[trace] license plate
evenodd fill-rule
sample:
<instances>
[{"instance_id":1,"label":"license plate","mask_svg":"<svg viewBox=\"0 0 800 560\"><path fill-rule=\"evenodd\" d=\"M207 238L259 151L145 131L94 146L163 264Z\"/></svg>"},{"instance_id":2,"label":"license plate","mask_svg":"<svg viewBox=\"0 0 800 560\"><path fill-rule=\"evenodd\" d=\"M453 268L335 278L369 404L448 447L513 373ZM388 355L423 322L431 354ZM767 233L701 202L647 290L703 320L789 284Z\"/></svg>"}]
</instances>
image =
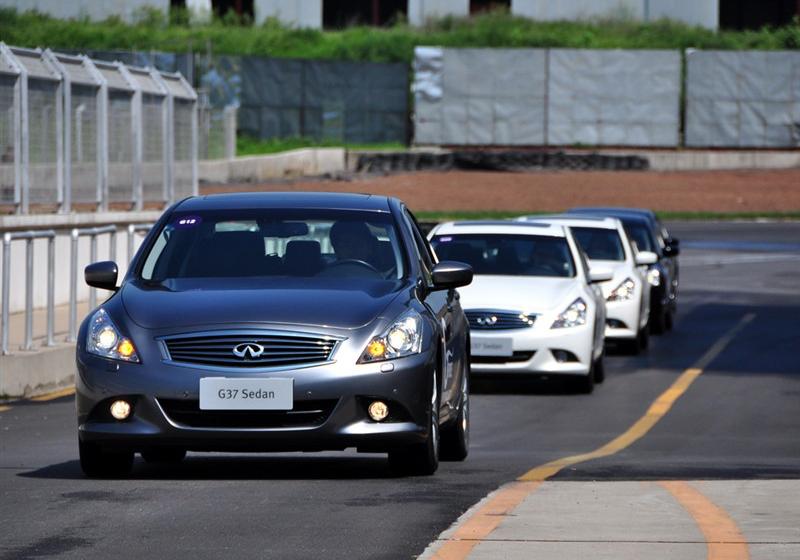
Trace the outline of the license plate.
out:
<instances>
[{"instance_id":1,"label":"license plate","mask_svg":"<svg viewBox=\"0 0 800 560\"><path fill-rule=\"evenodd\" d=\"M200 383L200 410L291 410L293 406L293 379L287 378L255 379L227 378L201 378Z\"/></svg>"},{"instance_id":2,"label":"license plate","mask_svg":"<svg viewBox=\"0 0 800 560\"><path fill-rule=\"evenodd\" d=\"M513 354L511 338L480 338L473 335L471 338L471 354L478 356L510 356Z\"/></svg>"}]
</instances>

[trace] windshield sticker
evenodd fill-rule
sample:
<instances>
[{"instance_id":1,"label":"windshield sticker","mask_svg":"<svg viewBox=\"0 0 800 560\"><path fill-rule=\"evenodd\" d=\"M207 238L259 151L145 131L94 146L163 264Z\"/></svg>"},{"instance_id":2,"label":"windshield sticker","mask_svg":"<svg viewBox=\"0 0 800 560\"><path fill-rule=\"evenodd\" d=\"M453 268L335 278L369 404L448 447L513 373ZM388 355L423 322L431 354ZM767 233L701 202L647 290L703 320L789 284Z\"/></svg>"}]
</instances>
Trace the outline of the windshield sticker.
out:
<instances>
[{"instance_id":1,"label":"windshield sticker","mask_svg":"<svg viewBox=\"0 0 800 560\"><path fill-rule=\"evenodd\" d=\"M197 216L187 216L176 219L173 223L174 228L190 228L198 226L202 221L201 217Z\"/></svg>"},{"instance_id":2,"label":"windshield sticker","mask_svg":"<svg viewBox=\"0 0 800 560\"><path fill-rule=\"evenodd\" d=\"M452 241L453 238L451 237L439 237L437 240L437 241L442 242L448 242Z\"/></svg>"}]
</instances>

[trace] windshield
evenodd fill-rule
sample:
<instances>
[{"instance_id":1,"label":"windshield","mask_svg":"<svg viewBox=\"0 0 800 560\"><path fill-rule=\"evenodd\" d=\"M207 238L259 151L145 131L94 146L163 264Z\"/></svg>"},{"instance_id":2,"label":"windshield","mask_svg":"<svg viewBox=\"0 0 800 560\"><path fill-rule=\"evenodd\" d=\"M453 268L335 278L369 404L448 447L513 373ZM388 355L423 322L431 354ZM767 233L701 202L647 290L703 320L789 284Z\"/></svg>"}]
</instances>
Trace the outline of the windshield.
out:
<instances>
[{"instance_id":1,"label":"windshield","mask_svg":"<svg viewBox=\"0 0 800 560\"><path fill-rule=\"evenodd\" d=\"M463 262L471 265L476 275L511 275L561 277L575 277L575 267L567 240L561 237L525 235L464 234L462 235L446 235L434 237L432 244L440 260L449 260Z\"/></svg>"},{"instance_id":2,"label":"windshield","mask_svg":"<svg viewBox=\"0 0 800 560\"><path fill-rule=\"evenodd\" d=\"M636 243L637 249L640 251L648 251L655 252L654 244L649 229L646 225L639 223L629 223L625 225L625 229L632 241Z\"/></svg>"},{"instance_id":3,"label":"windshield","mask_svg":"<svg viewBox=\"0 0 800 560\"><path fill-rule=\"evenodd\" d=\"M187 278L277 277L333 277L379 279L398 279L404 276L404 262L394 223L389 213L318 210L267 210L211 211L175 214L161 231L149 251L141 270L142 279L161 282L168 279Z\"/></svg>"},{"instance_id":4,"label":"windshield","mask_svg":"<svg viewBox=\"0 0 800 560\"><path fill-rule=\"evenodd\" d=\"M625 255L621 239L617 230L613 229L594 228L586 227L571 227L574 237L589 259L596 260L621 261L625 261Z\"/></svg>"}]
</instances>

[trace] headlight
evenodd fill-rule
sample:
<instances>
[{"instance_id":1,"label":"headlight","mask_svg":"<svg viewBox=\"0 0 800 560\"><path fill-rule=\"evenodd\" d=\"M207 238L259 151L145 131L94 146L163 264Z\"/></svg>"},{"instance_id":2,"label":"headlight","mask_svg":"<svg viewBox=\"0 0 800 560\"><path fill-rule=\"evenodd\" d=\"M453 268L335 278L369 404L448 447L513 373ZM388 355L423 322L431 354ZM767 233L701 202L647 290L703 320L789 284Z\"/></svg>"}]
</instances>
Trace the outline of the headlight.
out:
<instances>
[{"instance_id":1,"label":"headlight","mask_svg":"<svg viewBox=\"0 0 800 560\"><path fill-rule=\"evenodd\" d=\"M647 273L647 280L650 285L655 287L660 286L661 282L661 275L660 271L656 268L650 268Z\"/></svg>"},{"instance_id":2,"label":"headlight","mask_svg":"<svg viewBox=\"0 0 800 560\"><path fill-rule=\"evenodd\" d=\"M130 339L123 337L106 312L101 307L91 318L87 333L86 350L90 353L106 358L139 363L139 359L134 346Z\"/></svg>"},{"instance_id":3,"label":"headlight","mask_svg":"<svg viewBox=\"0 0 800 560\"><path fill-rule=\"evenodd\" d=\"M419 353L421 349L422 337L422 317L413 309L401 315L383 334L373 338L368 344L361 356L358 363L367 363L387 360Z\"/></svg>"},{"instance_id":4,"label":"headlight","mask_svg":"<svg viewBox=\"0 0 800 560\"><path fill-rule=\"evenodd\" d=\"M629 300L634 296L635 282L630 278L626 278L621 284L614 289L606 299L610 302L617 301L624 301Z\"/></svg>"},{"instance_id":5,"label":"headlight","mask_svg":"<svg viewBox=\"0 0 800 560\"><path fill-rule=\"evenodd\" d=\"M552 325L551 328L565 328L579 326L586 323L587 306L583 299L578 298L567 307L557 318Z\"/></svg>"}]
</instances>

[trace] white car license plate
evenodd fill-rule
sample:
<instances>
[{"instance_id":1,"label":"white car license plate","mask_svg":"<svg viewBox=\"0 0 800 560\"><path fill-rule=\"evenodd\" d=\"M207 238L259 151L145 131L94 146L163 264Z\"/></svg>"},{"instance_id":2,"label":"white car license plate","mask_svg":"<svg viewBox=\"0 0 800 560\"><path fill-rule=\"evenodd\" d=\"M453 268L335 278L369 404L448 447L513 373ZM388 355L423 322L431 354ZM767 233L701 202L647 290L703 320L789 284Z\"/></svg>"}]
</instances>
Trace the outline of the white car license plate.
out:
<instances>
[{"instance_id":1,"label":"white car license plate","mask_svg":"<svg viewBox=\"0 0 800 560\"><path fill-rule=\"evenodd\" d=\"M200 379L200 410L291 410L293 406L293 379L288 378L255 379L227 378L206 378Z\"/></svg>"},{"instance_id":2,"label":"white car license plate","mask_svg":"<svg viewBox=\"0 0 800 560\"><path fill-rule=\"evenodd\" d=\"M471 354L478 356L511 356L513 353L511 338L482 338L471 335Z\"/></svg>"}]
</instances>

